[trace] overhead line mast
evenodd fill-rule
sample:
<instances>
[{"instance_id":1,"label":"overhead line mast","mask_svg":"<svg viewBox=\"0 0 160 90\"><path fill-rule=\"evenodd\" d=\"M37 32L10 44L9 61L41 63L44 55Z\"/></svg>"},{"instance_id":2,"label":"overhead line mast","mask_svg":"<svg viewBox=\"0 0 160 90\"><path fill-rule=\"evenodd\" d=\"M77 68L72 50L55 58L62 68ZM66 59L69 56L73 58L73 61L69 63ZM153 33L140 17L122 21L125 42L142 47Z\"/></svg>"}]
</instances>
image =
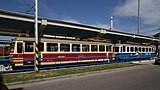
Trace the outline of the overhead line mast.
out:
<instances>
[{"instance_id":1,"label":"overhead line mast","mask_svg":"<svg viewBox=\"0 0 160 90\"><path fill-rule=\"evenodd\" d=\"M136 34L140 34L140 0L138 0L138 33Z\"/></svg>"},{"instance_id":2,"label":"overhead line mast","mask_svg":"<svg viewBox=\"0 0 160 90\"><path fill-rule=\"evenodd\" d=\"M34 43L35 48L34 61L34 70L35 72L39 72L39 67L38 69L39 63L38 64L39 60L39 52L38 47L39 49L38 44L38 40L39 42L38 37L38 0L35 0L34 3L34 7L35 21L34 27L35 29L35 45Z\"/></svg>"}]
</instances>

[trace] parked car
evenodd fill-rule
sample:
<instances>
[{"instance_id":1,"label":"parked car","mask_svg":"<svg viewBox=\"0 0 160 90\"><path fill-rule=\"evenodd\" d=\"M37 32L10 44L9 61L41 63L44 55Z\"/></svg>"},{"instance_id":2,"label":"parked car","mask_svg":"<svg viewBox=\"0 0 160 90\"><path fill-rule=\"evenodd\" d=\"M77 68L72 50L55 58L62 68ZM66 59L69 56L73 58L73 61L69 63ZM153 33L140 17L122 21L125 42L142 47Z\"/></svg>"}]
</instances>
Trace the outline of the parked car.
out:
<instances>
[{"instance_id":1,"label":"parked car","mask_svg":"<svg viewBox=\"0 0 160 90\"><path fill-rule=\"evenodd\" d=\"M155 64L160 64L160 56L155 59Z\"/></svg>"}]
</instances>

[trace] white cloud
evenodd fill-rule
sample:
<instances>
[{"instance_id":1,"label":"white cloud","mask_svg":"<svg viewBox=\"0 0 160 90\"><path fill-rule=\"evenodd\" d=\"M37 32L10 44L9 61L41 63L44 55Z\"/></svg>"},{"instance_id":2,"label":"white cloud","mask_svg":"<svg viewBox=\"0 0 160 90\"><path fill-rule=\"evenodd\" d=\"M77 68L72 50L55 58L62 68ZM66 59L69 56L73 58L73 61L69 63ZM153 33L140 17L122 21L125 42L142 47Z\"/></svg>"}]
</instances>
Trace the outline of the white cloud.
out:
<instances>
[{"instance_id":1,"label":"white cloud","mask_svg":"<svg viewBox=\"0 0 160 90\"><path fill-rule=\"evenodd\" d=\"M63 19L62 21L74 23L78 24L82 24L80 22L74 19L68 18L67 19Z\"/></svg>"},{"instance_id":2,"label":"white cloud","mask_svg":"<svg viewBox=\"0 0 160 90\"><path fill-rule=\"evenodd\" d=\"M100 23L95 24L97 25L93 25L100 28L109 29L111 27L109 25Z\"/></svg>"},{"instance_id":3,"label":"white cloud","mask_svg":"<svg viewBox=\"0 0 160 90\"><path fill-rule=\"evenodd\" d=\"M150 26L152 27L145 27L143 31L141 31L142 34L151 36L160 32L160 28L158 27Z\"/></svg>"},{"instance_id":4,"label":"white cloud","mask_svg":"<svg viewBox=\"0 0 160 90\"><path fill-rule=\"evenodd\" d=\"M160 0L140 0L140 14L141 18L144 22L144 24L149 24L149 25L151 24L160 23ZM138 1L137 3L138 0L127 0L122 6L120 5L116 6L114 10L114 14L121 16L129 16L127 17L133 16L137 17L138 13L137 15L138 11L137 12L138 8L138 4L137 6Z\"/></svg>"},{"instance_id":5,"label":"white cloud","mask_svg":"<svg viewBox=\"0 0 160 90\"><path fill-rule=\"evenodd\" d=\"M124 16L136 16L137 14L138 13L134 11L137 11L137 3L136 5L137 1L136 3L137 0L127 0L123 5L119 5L114 8L114 12L112 12L116 15L122 16L126 17Z\"/></svg>"},{"instance_id":6,"label":"white cloud","mask_svg":"<svg viewBox=\"0 0 160 90\"><path fill-rule=\"evenodd\" d=\"M149 30L154 30L155 28L159 28L160 26L160 0L140 0L140 9L141 25L142 27L147 26L147 28L151 29ZM123 17L137 17L138 13L138 0L126 0L126 2L124 4L116 6L114 9L113 13L116 15ZM152 29L151 27L152 25Z\"/></svg>"}]
</instances>

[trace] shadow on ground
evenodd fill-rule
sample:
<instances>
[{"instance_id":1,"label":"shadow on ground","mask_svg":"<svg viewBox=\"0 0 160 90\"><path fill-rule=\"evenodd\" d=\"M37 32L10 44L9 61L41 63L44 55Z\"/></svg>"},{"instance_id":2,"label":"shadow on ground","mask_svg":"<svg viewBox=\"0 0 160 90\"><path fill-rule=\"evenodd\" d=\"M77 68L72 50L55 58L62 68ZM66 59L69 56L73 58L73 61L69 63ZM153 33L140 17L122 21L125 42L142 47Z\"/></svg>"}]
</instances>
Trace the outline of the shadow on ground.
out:
<instances>
[{"instance_id":1,"label":"shadow on ground","mask_svg":"<svg viewBox=\"0 0 160 90\"><path fill-rule=\"evenodd\" d=\"M8 89L11 90L25 90L22 88L15 88L13 89Z\"/></svg>"}]
</instances>

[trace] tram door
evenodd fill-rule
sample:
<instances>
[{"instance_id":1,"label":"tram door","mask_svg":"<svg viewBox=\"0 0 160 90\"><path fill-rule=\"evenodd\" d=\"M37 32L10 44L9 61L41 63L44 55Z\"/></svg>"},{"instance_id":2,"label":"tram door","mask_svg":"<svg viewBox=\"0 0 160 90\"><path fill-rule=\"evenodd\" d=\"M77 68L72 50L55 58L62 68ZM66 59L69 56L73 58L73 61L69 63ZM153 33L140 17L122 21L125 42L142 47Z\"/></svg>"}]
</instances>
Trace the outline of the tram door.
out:
<instances>
[{"instance_id":1,"label":"tram door","mask_svg":"<svg viewBox=\"0 0 160 90\"><path fill-rule=\"evenodd\" d=\"M34 43L32 42L25 42L24 45L23 60L25 61L23 61L23 65L34 65Z\"/></svg>"},{"instance_id":2,"label":"tram door","mask_svg":"<svg viewBox=\"0 0 160 90\"><path fill-rule=\"evenodd\" d=\"M33 42L17 42L17 57L19 61L20 62L24 64L22 65L33 65L34 63L33 59L34 57L34 53L33 55L34 51L33 53L34 49L33 46Z\"/></svg>"},{"instance_id":3,"label":"tram door","mask_svg":"<svg viewBox=\"0 0 160 90\"><path fill-rule=\"evenodd\" d=\"M16 62L20 62L23 63L24 53L23 46L23 42L17 42L17 55L13 58L17 58L19 60Z\"/></svg>"}]
</instances>

